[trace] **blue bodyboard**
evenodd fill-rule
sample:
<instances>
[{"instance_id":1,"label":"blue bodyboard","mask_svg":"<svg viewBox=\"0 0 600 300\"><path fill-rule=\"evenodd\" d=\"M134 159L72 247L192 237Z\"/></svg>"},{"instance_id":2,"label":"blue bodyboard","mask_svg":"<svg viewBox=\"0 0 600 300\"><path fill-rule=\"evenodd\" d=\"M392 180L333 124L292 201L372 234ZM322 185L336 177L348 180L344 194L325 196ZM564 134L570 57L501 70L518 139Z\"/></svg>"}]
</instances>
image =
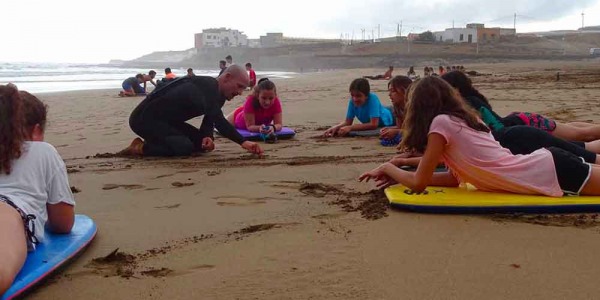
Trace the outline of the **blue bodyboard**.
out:
<instances>
[{"instance_id":1,"label":"blue bodyboard","mask_svg":"<svg viewBox=\"0 0 600 300\"><path fill-rule=\"evenodd\" d=\"M56 270L70 261L84 250L95 237L97 230L96 226L93 220L84 215L76 215L74 225L70 234L55 234L46 230L44 242L37 245L35 251L29 253L24 265L12 285L1 298L2 300L15 298L23 295L29 291L33 287L52 274Z\"/></svg>"}]
</instances>

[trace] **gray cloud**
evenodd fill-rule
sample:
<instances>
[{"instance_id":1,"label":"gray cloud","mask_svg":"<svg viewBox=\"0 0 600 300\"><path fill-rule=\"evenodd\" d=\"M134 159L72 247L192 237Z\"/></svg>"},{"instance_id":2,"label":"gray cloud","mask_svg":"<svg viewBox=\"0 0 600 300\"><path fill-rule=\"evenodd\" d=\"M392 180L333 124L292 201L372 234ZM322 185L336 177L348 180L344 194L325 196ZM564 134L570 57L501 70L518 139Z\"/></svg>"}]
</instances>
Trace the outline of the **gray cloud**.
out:
<instances>
[{"instance_id":1,"label":"gray cloud","mask_svg":"<svg viewBox=\"0 0 600 300\"><path fill-rule=\"evenodd\" d=\"M404 31L412 29L416 31L427 29L439 29L451 27L453 20L458 27L471 22L485 23L489 26L513 26L513 14L517 13L517 19L518 25L527 23L548 21L572 14L578 14L587 7L598 2L598 0L531 0L527 1L519 0L490 1L474 0L439 1L428 2L415 0L411 1L373 0L361 4L350 2L339 9L336 16L321 24L323 29L334 32L348 32L354 30L360 32L360 28L366 28L368 32L378 24L382 24L388 32L394 29L394 24L403 19Z\"/></svg>"}]
</instances>

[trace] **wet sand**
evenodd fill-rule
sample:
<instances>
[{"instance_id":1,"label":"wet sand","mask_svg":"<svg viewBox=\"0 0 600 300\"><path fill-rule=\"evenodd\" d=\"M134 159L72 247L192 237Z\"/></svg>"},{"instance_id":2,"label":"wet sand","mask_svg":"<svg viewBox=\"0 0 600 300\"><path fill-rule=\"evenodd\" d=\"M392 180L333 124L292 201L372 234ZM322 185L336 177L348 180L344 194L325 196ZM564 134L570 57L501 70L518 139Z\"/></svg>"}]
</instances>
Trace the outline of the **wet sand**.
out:
<instances>
[{"instance_id":1,"label":"wet sand","mask_svg":"<svg viewBox=\"0 0 600 300\"><path fill-rule=\"evenodd\" d=\"M298 130L297 138L264 145L266 157L259 158L246 153L237 145L223 138L216 138L217 150L197 157L132 159L97 154L118 152L135 137L128 127L128 115L142 98L120 98L117 90L54 93L39 95L50 107L47 141L56 146L68 165L71 184L76 190L77 212L90 215L97 223L100 232L90 248L70 266L32 294L32 299L269 299L468 299L593 298L599 291L600 224L596 215L530 216L490 216L424 215L386 209L385 198L369 184L358 183L355 178L363 171L376 166L393 155L395 149L380 146L377 138L319 138L324 129L344 119L350 81L356 77L378 73L385 70L361 69L302 74L295 78L275 81L284 109L284 124ZM475 83L500 114L516 111L539 112L560 120L600 122L600 69L595 62L546 62L469 65L465 67L490 75L473 77ZM385 104L389 104L386 81L371 81L371 88ZM245 99L239 97L226 104L224 111L229 113ZM555 81L556 71L561 72L561 81Z\"/></svg>"}]
</instances>

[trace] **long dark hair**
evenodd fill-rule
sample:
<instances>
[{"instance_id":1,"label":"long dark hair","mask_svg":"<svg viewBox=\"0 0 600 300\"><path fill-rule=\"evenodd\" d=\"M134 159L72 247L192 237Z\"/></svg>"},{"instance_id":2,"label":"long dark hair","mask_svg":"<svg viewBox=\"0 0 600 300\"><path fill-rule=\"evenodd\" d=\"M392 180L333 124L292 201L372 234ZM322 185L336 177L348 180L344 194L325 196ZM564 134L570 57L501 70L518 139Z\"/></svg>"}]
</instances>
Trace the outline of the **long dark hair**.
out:
<instances>
[{"instance_id":1,"label":"long dark hair","mask_svg":"<svg viewBox=\"0 0 600 300\"><path fill-rule=\"evenodd\" d=\"M413 81L408 77L406 76L398 75L394 77L388 82L388 90L391 86L392 87L397 90L402 89L404 90L405 96L405 98L410 85L411 85ZM395 103L393 107L395 115L402 118L404 116L405 106L401 107L398 107Z\"/></svg>"},{"instance_id":2,"label":"long dark hair","mask_svg":"<svg viewBox=\"0 0 600 300\"><path fill-rule=\"evenodd\" d=\"M24 129L24 116L22 103L17 87L10 85L0 85L0 173L10 174L11 170L11 164L14 159L17 159L21 156L23 143L26 139L26 133Z\"/></svg>"},{"instance_id":3,"label":"long dark hair","mask_svg":"<svg viewBox=\"0 0 600 300\"><path fill-rule=\"evenodd\" d=\"M406 108L406 116L403 125L403 138L399 148L406 151L413 151L424 152L427 145L427 140L430 126L434 118L439 115L444 114L464 121L468 127L479 131L490 132L490 130L487 126L480 122L475 112L467 106L457 93L448 83L441 79L436 77L426 77L411 84L408 93L408 100Z\"/></svg>"},{"instance_id":4,"label":"long dark hair","mask_svg":"<svg viewBox=\"0 0 600 300\"><path fill-rule=\"evenodd\" d=\"M258 84L254 87L253 94L253 105L254 109L258 109L261 107L259 97L260 92L264 90L272 90L276 93L276 87L274 83L267 78L261 78L258 82Z\"/></svg>"},{"instance_id":5,"label":"long dark hair","mask_svg":"<svg viewBox=\"0 0 600 300\"><path fill-rule=\"evenodd\" d=\"M464 73L460 71L452 71L440 76L453 87L459 90L460 95L465 98L471 96L477 97L483 101L491 108L491 106L487 98L481 94L478 90L473 87L471 79Z\"/></svg>"}]
</instances>

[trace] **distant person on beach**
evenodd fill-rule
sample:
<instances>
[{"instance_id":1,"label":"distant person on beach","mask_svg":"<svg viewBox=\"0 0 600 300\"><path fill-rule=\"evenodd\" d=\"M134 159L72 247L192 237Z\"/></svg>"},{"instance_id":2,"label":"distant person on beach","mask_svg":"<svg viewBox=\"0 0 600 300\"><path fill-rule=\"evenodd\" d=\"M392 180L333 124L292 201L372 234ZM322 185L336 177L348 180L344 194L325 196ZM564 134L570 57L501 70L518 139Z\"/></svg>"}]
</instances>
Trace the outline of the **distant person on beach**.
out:
<instances>
[{"instance_id":1,"label":"distant person on beach","mask_svg":"<svg viewBox=\"0 0 600 300\"><path fill-rule=\"evenodd\" d=\"M25 262L28 252L35 251L36 245L45 243L45 228L56 234L66 234L71 231L74 221L74 200L69 183L65 163L53 146L43 141L47 114L47 107L36 97L24 91L19 92L14 85L6 86L0 85L0 125L0 197L0 256L3 260L0 264L0 295L4 294L10 287Z\"/></svg>"},{"instance_id":2,"label":"distant person on beach","mask_svg":"<svg viewBox=\"0 0 600 300\"><path fill-rule=\"evenodd\" d=\"M383 127L394 125L392 113L389 109L383 106L376 94L370 92L370 86L368 80L360 78L352 81L350 85L349 90L351 97L348 101L347 112L345 120L339 124L332 127L325 131L324 136L328 137L335 136L345 136L351 131L361 131L372 130ZM362 124L353 124L355 116Z\"/></svg>"},{"instance_id":3,"label":"distant person on beach","mask_svg":"<svg viewBox=\"0 0 600 300\"><path fill-rule=\"evenodd\" d=\"M393 109L395 120L395 126L391 127L385 127L381 129L380 134L380 138L391 139L401 134L402 124L404 121L406 101L406 97L408 89L412 83L414 81L406 76L397 75L388 82L388 87L389 97L391 101Z\"/></svg>"},{"instance_id":4,"label":"distant person on beach","mask_svg":"<svg viewBox=\"0 0 600 300\"><path fill-rule=\"evenodd\" d=\"M192 68L188 68L187 71L187 76L191 77L195 76L195 75Z\"/></svg>"},{"instance_id":5,"label":"distant person on beach","mask_svg":"<svg viewBox=\"0 0 600 300\"><path fill-rule=\"evenodd\" d=\"M588 164L575 155L555 147L544 148L525 155L515 155L498 144L487 127L474 112L466 107L452 86L440 78L428 77L415 82L410 88L406 111L405 131L400 146L404 150L424 153L416 172L405 171L388 162L359 176L359 180L364 181L374 180L379 188L384 188L399 182L416 193L422 192L428 186L443 186L454 187L467 183L471 184L481 191L498 192L556 197L572 194L591 195L600 195L600 166ZM449 168L448 172L433 172L441 160Z\"/></svg>"},{"instance_id":6,"label":"distant person on beach","mask_svg":"<svg viewBox=\"0 0 600 300\"><path fill-rule=\"evenodd\" d=\"M439 66L438 71L438 75L441 76L446 73L446 72L443 66Z\"/></svg>"},{"instance_id":7,"label":"distant person on beach","mask_svg":"<svg viewBox=\"0 0 600 300\"><path fill-rule=\"evenodd\" d=\"M252 94L247 97L245 103L227 116L228 121L238 129L243 129L252 132L260 132L264 134L268 134L279 131L283 128L282 121L282 108L281 103L277 95L275 84L267 78L262 78L254 89Z\"/></svg>"},{"instance_id":8,"label":"distant person on beach","mask_svg":"<svg viewBox=\"0 0 600 300\"><path fill-rule=\"evenodd\" d=\"M158 87L162 86L176 79L177 77L177 75L172 72L171 68L165 68L164 73L165 71L165 75L157 84Z\"/></svg>"},{"instance_id":9,"label":"distant person on beach","mask_svg":"<svg viewBox=\"0 0 600 300\"><path fill-rule=\"evenodd\" d=\"M119 93L119 96L125 97L146 95L146 90L140 85L143 81L144 83L144 78L143 74L138 74L134 77L130 77L123 81L122 86L123 90Z\"/></svg>"},{"instance_id":10,"label":"distant person on beach","mask_svg":"<svg viewBox=\"0 0 600 300\"><path fill-rule=\"evenodd\" d=\"M172 72L171 68L165 68L164 73L165 71L165 75L164 78L168 79L166 80L171 80L177 78L177 75Z\"/></svg>"},{"instance_id":11,"label":"distant person on beach","mask_svg":"<svg viewBox=\"0 0 600 300\"><path fill-rule=\"evenodd\" d=\"M147 91L147 82L150 82L155 88L157 85L157 84L154 80L154 79L156 75L156 71L152 70L151 69L147 75L145 73L143 76L143 87L144 91Z\"/></svg>"},{"instance_id":12,"label":"distant person on beach","mask_svg":"<svg viewBox=\"0 0 600 300\"><path fill-rule=\"evenodd\" d=\"M227 64L226 61L222 60L219 63L219 65L220 71L218 76L222 76L221 75L225 70L227 68Z\"/></svg>"},{"instance_id":13,"label":"distant person on beach","mask_svg":"<svg viewBox=\"0 0 600 300\"><path fill-rule=\"evenodd\" d=\"M231 55L227 55L225 59L226 61L226 67L228 67L232 65L233 65L233 60Z\"/></svg>"},{"instance_id":14,"label":"distant person on beach","mask_svg":"<svg viewBox=\"0 0 600 300\"><path fill-rule=\"evenodd\" d=\"M424 77L430 76L431 74L429 70L429 67L427 66L425 67L424 68Z\"/></svg>"},{"instance_id":15,"label":"distant person on beach","mask_svg":"<svg viewBox=\"0 0 600 300\"><path fill-rule=\"evenodd\" d=\"M223 115L222 108L226 101L242 94L248 84L249 80L247 73L242 67L234 65L226 69L222 76L216 78L205 76L183 77L177 79L146 97L134 110L130 116L129 123L132 130L142 138L135 138L130 145L118 154L124 155L143 156L186 156L201 152L211 151L215 149L213 133L215 126L222 135L239 144L245 149L254 154L262 155L263 151L258 144L245 140ZM202 124L199 129L185 122L198 116L203 116Z\"/></svg>"},{"instance_id":16,"label":"distant person on beach","mask_svg":"<svg viewBox=\"0 0 600 300\"><path fill-rule=\"evenodd\" d=\"M363 78L374 80L388 80L392 78L393 68L394 70L393 66L389 66L388 70L382 75L368 76L363 76Z\"/></svg>"},{"instance_id":17,"label":"distant person on beach","mask_svg":"<svg viewBox=\"0 0 600 300\"><path fill-rule=\"evenodd\" d=\"M411 66L410 65L409 70L407 73L407 77L408 77L413 80L419 79L420 78L416 73L413 66Z\"/></svg>"},{"instance_id":18,"label":"distant person on beach","mask_svg":"<svg viewBox=\"0 0 600 300\"><path fill-rule=\"evenodd\" d=\"M245 67L249 74L249 80L250 78L249 84L249 88L253 89L256 84L256 74L254 70L252 68L252 64L250 63L246 63Z\"/></svg>"}]
</instances>

